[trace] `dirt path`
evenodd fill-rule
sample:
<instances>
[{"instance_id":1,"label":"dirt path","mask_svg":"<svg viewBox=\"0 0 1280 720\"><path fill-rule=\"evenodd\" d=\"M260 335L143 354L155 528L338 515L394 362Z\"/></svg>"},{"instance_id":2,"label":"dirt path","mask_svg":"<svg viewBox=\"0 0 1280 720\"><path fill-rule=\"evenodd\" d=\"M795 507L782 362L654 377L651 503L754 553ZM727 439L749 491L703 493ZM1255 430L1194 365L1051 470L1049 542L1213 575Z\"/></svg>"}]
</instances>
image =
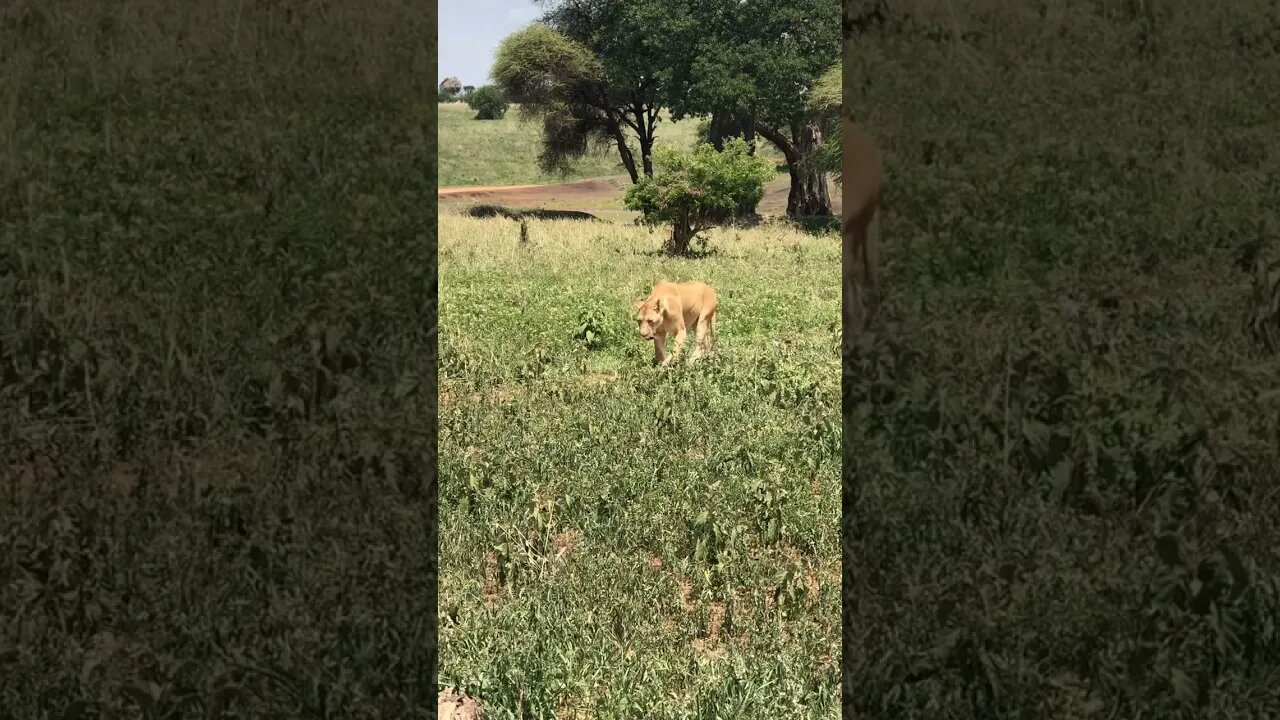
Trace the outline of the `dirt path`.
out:
<instances>
[{"instance_id":1,"label":"dirt path","mask_svg":"<svg viewBox=\"0 0 1280 720\"><path fill-rule=\"evenodd\" d=\"M510 185L508 186L464 186L441 188L438 189L438 196L446 196L469 193L472 194L478 194L489 193L497 191L503 191L522 190L548 186L542 185Z\"/></svg>"},{"instance_id":2,"label":"dirt path","mask_svg":"<svg viewBox=\"0 0 1280 720\"><path fill-rule=\"evenodd\" d=\"M438 197L441 202L472 202L479 201L521 208L539 208L579 210L599 215L635 215L620 208L620 199L630 185L630 178L625 175L592 178L557 184L531 185L452 187L438 188ZM764 197L758 207L760 213L770 215L784 215L789 191L789 177L782 175L766 184ZM833 211L838 215L840 211L839 189L833 186Z\"/></svg>"},{"instance_id":3,"label":"dirt path","mask_svg":"<svg viewBox=\"0 0 1280 720\"><path fill-rule=\"evenodd\" d=\"M490 199L500 195L505 204L561 202L616 202L630 184L629 176L620 176L600 177L555 184L529 185L448 187L438 189L438 197L461 200L482 197Z\"/></svg>"}]
</instances>

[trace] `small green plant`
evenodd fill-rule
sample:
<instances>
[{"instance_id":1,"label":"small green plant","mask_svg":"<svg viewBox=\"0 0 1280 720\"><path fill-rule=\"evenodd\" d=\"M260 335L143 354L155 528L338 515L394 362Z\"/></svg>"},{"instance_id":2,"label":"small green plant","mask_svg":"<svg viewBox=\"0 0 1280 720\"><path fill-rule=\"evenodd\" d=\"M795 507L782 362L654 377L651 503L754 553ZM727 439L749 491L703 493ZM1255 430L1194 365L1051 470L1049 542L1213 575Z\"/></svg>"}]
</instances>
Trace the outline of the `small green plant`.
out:
<instances>
[{"instance_id":1,"label":"small green plant","mask_svg":"<svg viewBox=\"0 0 1280 720\"><path fill-rule=\"evenodd\" d=\"M503 118L509 106L508 102L500 89L493 85L484 85L467 94L465 100L469 107L477 113L475 120L494 120Z\"/></svg>"},{"instance_id":2,"label":"small green plant","mask_svg":"<svg viewBox=\"0 0 1280 720\"><path fill-rule=\"evenodd\" d=\"M747 144L742 138L732 138L725 143L723 151L717 151L709 144L701 144L690 154L662 145L655 148L656 174L651 178L645 178L628 190L625 199L626 209L642 211L645 224L670 224L672 229L664 249L670 255L688 255L691 244L698 234L727 220L738 206L755 206L764 195L764 183L774 175L767 162L750 154Z\"/></svg>"},{"instance_id":3,"label":"small green plant","mask_svg":"<svg viewBox=\"0 0 1280 720\"><path fill-rule=\"evenodd\" d=\"M574 339L580 342L589 350L596 350L604 348L607 344L607 334L605 328L605 318L603 312L598 308L593 308L588 310L584 310L580 313Z\"/></svg>"}]
</instances>

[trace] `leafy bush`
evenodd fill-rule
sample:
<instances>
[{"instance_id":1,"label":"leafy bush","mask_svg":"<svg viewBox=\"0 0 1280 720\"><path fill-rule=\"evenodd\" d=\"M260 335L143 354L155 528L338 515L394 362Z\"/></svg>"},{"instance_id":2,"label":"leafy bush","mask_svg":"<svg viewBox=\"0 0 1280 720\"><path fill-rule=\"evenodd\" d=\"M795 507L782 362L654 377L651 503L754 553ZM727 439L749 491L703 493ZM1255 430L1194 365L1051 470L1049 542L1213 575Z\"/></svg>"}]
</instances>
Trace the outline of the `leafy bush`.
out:
<instances>
[{"instance_id":1,"label":"leafy bush","mask_svg":"<svg viewBox=\"0 0 1280 720\"><path fill-rule=\"evenodd\" d=\"M768 162L749 154L747 143L741 137L727 140L720 152L709 144L701 144L691 153L684 153L668 146L658 145L654 153L656 171L653 177L643 179L628 190L625 199L627 209L642 211L646 224L669 224L673 227L664 250L673 255L688 255L690 244L698 233L723 222L740 206L757 204L764 194L764 184L774 173Z\"/></svg>"},{"instance_id":2,"label":"leafy bush","mask_svg":"<svg viewBox=\"0 0 1280 720\"><path fill-rule=\"evenodd\" d=\"M481 120L488 120L501 119L505 114L509 105L501 89L493 85L484 85L467 94L466 101L469 107L477 112L476 119Z\"/></svg>"}]
</instances>

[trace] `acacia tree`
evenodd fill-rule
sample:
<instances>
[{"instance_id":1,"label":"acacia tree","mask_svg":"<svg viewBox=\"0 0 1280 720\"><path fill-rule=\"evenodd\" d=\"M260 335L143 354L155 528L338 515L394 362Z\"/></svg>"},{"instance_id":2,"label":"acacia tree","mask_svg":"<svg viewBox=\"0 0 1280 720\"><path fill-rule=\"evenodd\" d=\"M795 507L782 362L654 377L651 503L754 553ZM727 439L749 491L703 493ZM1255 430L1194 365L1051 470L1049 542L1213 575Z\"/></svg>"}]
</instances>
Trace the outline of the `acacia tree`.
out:
<instances>
[{"instance_id":1,"label":"acacia tree","mask_svg":"<svg viewBox=\"0 0 1280 720\"><path fill-rule=\"evenodd\" d=\"M633 183L653 174L652 152L658 117L658 79L635 72L635 66L620 62L618 55L626 53L616 35L631 26L625 12L620 12L611 0L560 5L549 11L542 21L505 38L499 47L491 75L510 100L521 104L521 116L543 121L542 149L539 160L544 170L563 171L594 147L614 147ZM588 26L609 28L602 35L585 32ZM635 136L639 146L639 161L628 140Z\"/></svg>"},{"instance_id":2,"label":"acacia tree","mask_svg":"<svg viewBox=\"0 0 1280 720\"><path fill-rule=\"evenodd\" d=\"M641 172L647 177L652 177L654 140L664 93L667 46L655 34L655 20L666 12L667 0L532 0L535 4L546 9L540 21L589 50L599 63L607 84L608 98L599 105L613 108L618 122L636 137ZM632 179L635 183L639 175L632 173Z\"/></svg>"}]
</instances>

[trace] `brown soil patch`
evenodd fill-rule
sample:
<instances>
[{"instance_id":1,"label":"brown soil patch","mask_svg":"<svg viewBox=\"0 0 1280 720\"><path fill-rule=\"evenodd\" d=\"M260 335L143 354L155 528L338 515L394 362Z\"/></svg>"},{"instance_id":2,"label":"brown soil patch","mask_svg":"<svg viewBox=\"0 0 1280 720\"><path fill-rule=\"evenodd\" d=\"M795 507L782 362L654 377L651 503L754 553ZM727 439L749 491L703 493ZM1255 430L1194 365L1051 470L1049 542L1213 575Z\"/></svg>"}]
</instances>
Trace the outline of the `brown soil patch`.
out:
<instances>
[{"instance_id":1,"label":"brown soil patch","mask_svg":"<svg viewBox=\"0 0 1280 720\"><path fill-rule=\"evenodd\" d=\"M724 603L715 602L710 605L706 637L694 639L691 644L696 653L715 658L724 658L727 653L720 645L720 639L726 615L726 607Z\"/></svg>"},{"instance_id":2,"label":"brown soil patch","mask_svg":"<svg viewBox=\"0 0 1280 720\"><path fill-rule=\"evenodd\" d=\"M693 608L692 599L693 583L687 579L682 578L678 580L679 590L679 594L678 598L680 606L683 611L688 612Z\"/></svg>"},{"instance_id":3,"label":"brown soil patch","mask_svg":"<svg viewBox=\"0 0 1280 720\"><path fill-rule=\"evenodd\" d=\"M805 581L807 594L806 603L807 609L810 610L816 605L820 597L821 586L817 574L811 569L805 571Z\"/></svg>"},{"instance_id":4,"label":"brown soil patch","mask_svg":"<svg viewBox=\"0 0 1280 720\"><path fill-rule=\"evenodd\" d=\"M728 653L721 645L720 641L726 615L726 607L724 603L715 602L710 605L706 636L694 639L691 644L694 650L698 653L705 656L718 659L725 657Z\"/></svg>"},{"instance_id":5,"label":"brown soil patch","mask_svg":"<svg viewBox=\"0 0 1280 720\"><path fill-rule=\"evenodd\" d=\"M696 639L692 641L692 646L696 652L705 656L717 659L723 658L728 654L724 649L716 646L716 643L707 639Z\"/></svg>"},{"instance_id":6,"label":"brown soil patch","mask_svg":"<svg viewBox=\"0 0 1280 720\"><path fill-rule=\"evenodd\" d=\"M726 615L726 606L722 603L711 603L708 625L708 640L714 644L718 641L724 622Z\"/></svg>"},{"instance_id":7,"label":"brown soil patch","mask_svg":"<svg viewBox=\"0 0 1280 720\"><path fill-rule=\"evenodd\" d=\"M573 556L581 539L581 534L575 529L571 528L562 531L555 536L554 543L556 550L556 558L559 560L568 560Z\"/></svg>"},{"instance_id":8,"label":"brown soil patch","mask_svg":"<svg viewBox=\"0 0 1280 720\"><path fill-rule=\"evenodd\" d=\"M559 184L535 185L492 186L439 188L438 197L443 201L475 201L483 198L487 202L508 206L529 207L541 207L553 203L587 204L610 203L617 201L631 184L627 175L587 179Z\"/></svg>"},{"instance_id":9,"label":"brown soil patch","mask_svg":"<svg viewBox=\"0 0 1280 720\"><path fill-rule=\"evenodd\" d=\"M481 707L473 698L447 691L438 693L438 720L480 720L485 716Z\"/></svg>"}]
</instances>

